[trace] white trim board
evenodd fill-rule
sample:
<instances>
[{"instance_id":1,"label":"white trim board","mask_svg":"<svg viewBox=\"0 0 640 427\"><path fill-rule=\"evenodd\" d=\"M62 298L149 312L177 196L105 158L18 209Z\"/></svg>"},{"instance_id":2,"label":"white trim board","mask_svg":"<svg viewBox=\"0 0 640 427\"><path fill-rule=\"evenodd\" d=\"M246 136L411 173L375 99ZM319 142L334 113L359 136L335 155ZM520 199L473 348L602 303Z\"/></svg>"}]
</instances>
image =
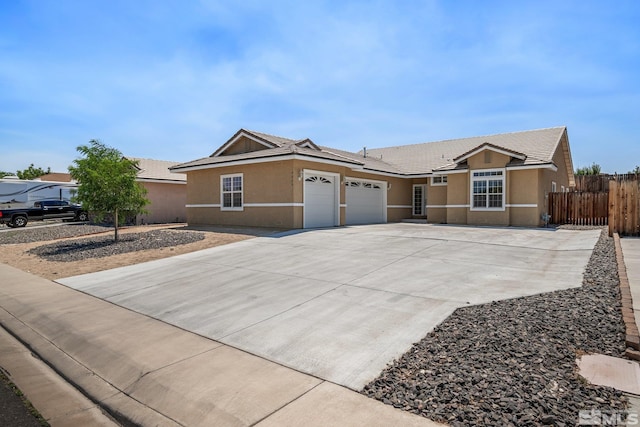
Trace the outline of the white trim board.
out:
<instances>
[{"instance_id":1,"label":"white trim board","mask_svg":"<svg viewBox=\"0 0 640 427\"><path fill-rule=\"evenodd\" d=\"M294 203L245 203L244 206L247 207L304 207L304 203L298 203L292 202Z\"/></svg>"},{"instance_id":2,"label":"white trim board","mask_svg":"<svg viewBox=\"0 0 640 427\"><path fill-rule=\"evenodd\" d=\"M453 205L426 205L427 209L432 208L468 208L471 206L468 204L461 204L457 205L451 204Z\"/></svg>"}]
</instances>

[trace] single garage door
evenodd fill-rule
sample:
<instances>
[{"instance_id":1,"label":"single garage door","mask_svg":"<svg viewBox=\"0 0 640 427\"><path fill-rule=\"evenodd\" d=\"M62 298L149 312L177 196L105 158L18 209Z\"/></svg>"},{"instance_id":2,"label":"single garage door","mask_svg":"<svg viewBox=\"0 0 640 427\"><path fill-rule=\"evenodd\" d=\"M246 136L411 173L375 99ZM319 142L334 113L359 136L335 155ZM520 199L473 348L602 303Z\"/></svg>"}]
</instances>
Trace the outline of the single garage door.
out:
<instances>
[{"instance_id":1,"label":"single garage door","mask_svg":"<svg viewBox=\"0 0 640 427\"><path fill-rule=\"evenodd\" d=\"M336 176L305 172L304 189L304 228L309 228L326 227L339 225L338 216L338 209L337 184L338 180Z\"/></svg>"},{"instance_id":2,"label":"single garage door","mask_svg":"<svg viewBox=\"0 0 640 427\"><path fill-rule=\"evenodd\" d=\"M386 183L379 181L371 181L351 179L347 179L345 183L346 189L346 224L361 224L382 223L386 222Z\"/></svg>"}]
</instances>

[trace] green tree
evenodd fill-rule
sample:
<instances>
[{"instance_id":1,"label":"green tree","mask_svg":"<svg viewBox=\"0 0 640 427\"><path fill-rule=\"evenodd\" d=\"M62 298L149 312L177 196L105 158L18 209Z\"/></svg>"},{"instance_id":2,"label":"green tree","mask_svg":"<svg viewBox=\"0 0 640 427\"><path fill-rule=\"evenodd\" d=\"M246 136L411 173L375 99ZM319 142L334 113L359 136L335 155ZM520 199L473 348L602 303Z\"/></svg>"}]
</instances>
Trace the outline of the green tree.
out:
<instances>
[{"instance_id":1,"label":"green tree","mask_svg":"<svg viewBox=\"0 0 640 427\"><path fill-rule=\"evenodd\" d=\"M640 175L640 166L636 166L634 170L629 171L629 174L633 174Z\"/></svg>"},{"instance_id":2,"label":"green tree","mask_svg":"<svg viewBox=\"0 0 640 427\"><path fill-rule=\"evenodd\" d=\"M74 165L68 168L72 178L78 181L79 186L74 200L81 203L83 207L94 214L98 220L102 220L107 214L112 214L114 226L114 240L118 242L118 227L123 220L125 214L134 215L146 212L144 208L149 202L146 196L147 190L136 181L137 171L137 162L126 159L119 150L107 146L98 140L91 140L88 145L81 145L76 149L83 156L74 160Z\"/></svg>"},{"instance_id":3,"label":"green tree","mask_svg":"<svg viewBox=\"0 0 640 427\"><path fill-rule=\"evenodd\" d=\"M14 174L12 172L0 171L0 178L3 178L7 176L13 176Z\"/></svg>"},{"instance_id":4,"label":"green tree","mask_svg":"<svg viewBox=\"0 0 640 427\"><path fill-rule=\"evenodd\" d=\"M574 174L579 176L582 175L597 175L601 174L601 166L593 162L591 166L582 167L577 169L576 170Z\"/></svg>"},{"instance_id":5,"label":"green tree","mask_svg":"<svg viewBox=\"0 0 640 427\"><path fill-rule=\"evenodd\" d=\"M20 179L27 180L34 179L42 176L51 172L51 168L49 167L45 170L40 167L34 167L33 162L27 169L23 170L19 170L15 173Z\"/></svg>"}]
</instances>

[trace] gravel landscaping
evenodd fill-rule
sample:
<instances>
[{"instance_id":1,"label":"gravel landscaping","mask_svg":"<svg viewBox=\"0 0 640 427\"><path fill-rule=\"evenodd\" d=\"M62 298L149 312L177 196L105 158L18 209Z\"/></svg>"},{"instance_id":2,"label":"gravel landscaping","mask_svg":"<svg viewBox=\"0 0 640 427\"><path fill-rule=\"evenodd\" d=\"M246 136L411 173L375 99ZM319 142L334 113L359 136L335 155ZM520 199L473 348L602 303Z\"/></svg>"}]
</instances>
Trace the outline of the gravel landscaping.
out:
<instances>
[{"instance_id":1,"label":"gravel landscaping","mask_svg":"<svg viewBox=\"0 0 640 427\"><path fill-rule=\"evenodd\" d=\"M187 231L153 230L148 232L120 234L117 244L114 240L113 234L85 238L73 240L67 240L32 248L29 252L50 261L69 262L94 258L98 258L150 249L157 249L188 244L205 239L204 233L200 232Z\"/></svg>"},{"instance_id":2,"label":"gravel landscaping","mask_svg":"<svg viewBox=\"0 0 640 427\"><path fill-rule=\"evenodd\" d=\"M66 225L59 225L44 227L30 228L7 231L0 232L0 244L16 244L29 243L43 241L47 241L80 236L101 233L108 231L112 231L114 227L109 227L96 225L82 224L68 224Z\"/></svg>"},{"instance_id":3,"label":"gravel landscaping","mask_svg":"<svg viewBox=\"0 0 640 427\"><path fill-rule=\"evenodd\" d=\"M511 426L546 425L567 426L576 424L579 410L598 409L604 411L625 409L627 402L622 393L613 389L591 385L577 374L576 359L587 352L621 357L625 351L624 328L621 313L614 243L604 229L585 270L582 287L458 309L448 318L363 389L363 394L399 408L456 426Z\"/></svg>"}]
</instances>

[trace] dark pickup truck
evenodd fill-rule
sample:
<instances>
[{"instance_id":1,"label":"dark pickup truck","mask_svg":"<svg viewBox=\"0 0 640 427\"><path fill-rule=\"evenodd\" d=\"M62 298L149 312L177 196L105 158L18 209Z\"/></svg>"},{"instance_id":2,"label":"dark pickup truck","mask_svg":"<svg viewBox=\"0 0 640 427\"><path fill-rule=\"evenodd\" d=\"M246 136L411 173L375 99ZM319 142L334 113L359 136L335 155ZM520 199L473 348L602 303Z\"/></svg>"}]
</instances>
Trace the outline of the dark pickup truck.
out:
<instances>
[{"instance_id":1,"label":"dark pickup truck","mask_svg":"<svg viewBox=\"0 0 640 427\"><path fill-rule=\"evenodd\" d=\"M0 209L0 224L5 224L10 227L25 227L28 222L37 220L54 219L85 221L88 220L88 214L81 206L73 204L63 200L42 200L34 203L34 207L24 208L16 208Z\"/></svg>"}]
</instances>

